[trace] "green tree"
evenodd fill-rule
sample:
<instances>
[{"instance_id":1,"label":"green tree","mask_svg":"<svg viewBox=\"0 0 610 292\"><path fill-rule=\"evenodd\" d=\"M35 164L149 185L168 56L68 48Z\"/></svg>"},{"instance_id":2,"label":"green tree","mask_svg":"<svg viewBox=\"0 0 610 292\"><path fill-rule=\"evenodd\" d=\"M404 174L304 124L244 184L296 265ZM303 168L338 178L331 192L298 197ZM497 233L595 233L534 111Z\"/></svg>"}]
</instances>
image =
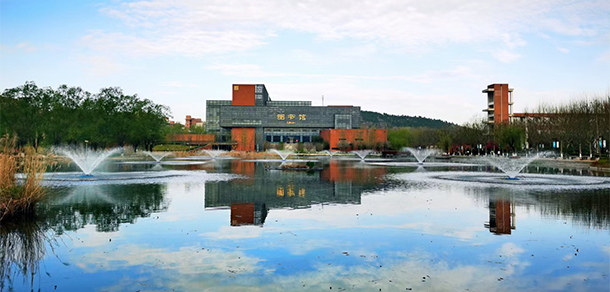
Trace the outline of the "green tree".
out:
<instances>
[{"instance_id":1,"label":"green tree","mask_svg":"<svg viewBox=\"0 0 610 292\"><path fill-rule=\"evenodd\" d=\"M409 128L397 128L393 129L388 129L388 140L391 149L398 150L402 149L404 147L412 145L413 139L413 135Z\"/></svg>"}]
</instances>

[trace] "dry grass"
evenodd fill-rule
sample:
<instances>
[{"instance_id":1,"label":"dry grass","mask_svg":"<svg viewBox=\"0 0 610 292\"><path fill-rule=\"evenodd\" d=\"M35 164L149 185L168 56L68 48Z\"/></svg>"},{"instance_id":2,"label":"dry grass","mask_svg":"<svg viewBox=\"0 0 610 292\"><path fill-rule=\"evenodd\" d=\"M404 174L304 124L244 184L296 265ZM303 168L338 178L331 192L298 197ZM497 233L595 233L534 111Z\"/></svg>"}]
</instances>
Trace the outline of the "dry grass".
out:
<instances>
[{"instance_id":1,"label":"dry grass","mask_svg":"<svg viewBox=\"0 0 610 292\"><path fill-rule=\"evenodd\" d=\"M0 139L0 145L2 145L0 156L0 222L8 218L21 214L27 214L33 212L34 205L44 197L46 193L46 189L42 187L41 182L46 168L46 164L43 157L37 154L33 148L28 147L20 151L15 151L15 146L16 138L6 135ZM22 172L25 177L22 183L18 183L15 176L18 172Z\"/></svg>"}]
</instances>

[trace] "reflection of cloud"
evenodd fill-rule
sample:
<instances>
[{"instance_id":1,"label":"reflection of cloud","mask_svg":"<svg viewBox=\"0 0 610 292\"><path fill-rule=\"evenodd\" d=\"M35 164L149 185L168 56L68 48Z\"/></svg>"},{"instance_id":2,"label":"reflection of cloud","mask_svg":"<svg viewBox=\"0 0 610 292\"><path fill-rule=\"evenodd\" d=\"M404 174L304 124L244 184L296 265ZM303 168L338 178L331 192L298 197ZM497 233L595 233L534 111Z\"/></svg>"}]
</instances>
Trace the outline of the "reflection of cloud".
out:
<instances>
[{"instance_id":1,"label":"reflection of cloud","mask_svg":"<svg viewBox=\"0 0 610 292\"><path fill-rule=\"evenodd\" d=\"M119 248L111 251L87 253L83 259L75 260L80 268L90 273L102 271L115 270L120 270L135 266L159 266L166 270L172 270L177 274L185 275L199 273L213 274L226 273L230 270L242 273L253 273L258 272L256 265L261 260L256 258L249 257L240 251L227 252L213 249L206 249L198 246L184 247L173 251L162 248L151 248L134 245L124 245Z\"/></svg>"},{"instance_id":2,"label":"reflection of cloud","mask_svg":"<svg viewBox=\"0 0 610 292\"><path fill-rule=\"evenodd\" d=\"M262 260L246 256L242 252L201 249L199 246L185 247L175 251L159 248L151 248L133 245L129 245L107 252L90 253L80 260L78 266L87 272L116 271L132 268L152 274L145 279L129 273L132 277L123 277L116 287L131 287L145 285L151 290L162 290L167 287L182 291L194 291L199 289L203 283L207 287L214 287L215 291L234 291L244 287L255 287L261 291L276 291L293 290L296 286L311 291L330 290L328 288L371 291L381 289L385 291L393 291L411 288L415 290L463 290L473 287L489 291L498 289L498 277L507 277L504 271L491 272L484 266L451 265L443 261L436 262L425 252L414 254L395 254L390 258L376 259L356 257L361 262L350 265L321 262L304 271L273 276L279 269L286 268L280 264L274 269L263 269L257 265Z\"/></svg>"},{"instance_id":3,"label":"reflection of cloud","mask_svg":"<svg viewBox=\"0 0 610 292\"><path fill-rule=\"evenodd\" d=\"M449 192L441 198L436 192L427 190L410 190L408 194L401 191L389 191L377 192L363 196L361 205L314 205L310 208L316 209L316 216L312 217L310 209L284 210L276 210L268 217L277 220L295 222L306 220L313 223L303 226L297 223L290 230L306 230L336 228L364 228L369 229L392 228L419 230L424 233L464 239L473 238L477 231L482 231L482 224L475 224L480 217L487 218L487 211L474 207L471 202L458 195L453 195ZM431 223L436 216L446 217L450 211L453 218L460 218L452 220L442 220L443 224ZM281 227L271 224L266 226L264 232L271 226L277 232ZM431 209L436 212L427 212ZM422 217L424 213L428 218Z\"/></svg>"},{"instance_id":4,"label":"reflection of cloud","mask_svg":"<svg viewBox=\"0 0 610 292\"><path fill-rule=\"evenodd\" d=\"M516 273L516 271L522 272L525 268L531 264L528 262L522 262L518 257L518 255L523 253L526 251L522 248L513 243L505 243L497 250L497 254L503 258L507 266L505 270L506 270L506 275L511 275Z\"/></svg>"},{"instance_id":5,"label":"reflection of cloud","mask_svg":"<svg viewBox=\"0 0 610 292\"><path fill-rule=\"evenodd\" d=\"M111 239L116 240L123 237L123 234L120 232L98 232L95 225L91 224L90 225L86 225L76 233L73 239L74 245L76 247L89 247L102 246L107 244Z\"/></svg>"},{"instance_id":6,"label":"reflection of cloud","mask_svg":"<svg viewBox=\"0 0 610 292\"><path fill-rule=\"evenodd\" d=\"M497 253L503 256L508 257L512 257L522 253L526 251L513 243L505 243L505 244L501 246L502 247L498 249Z\"/></svg>"},{"instance_id":7,"label":"reflection of cloud","mask_svg":"<svg viewBox=\"0 0 610 292\"><path fill-rule=\"evenodd\" d=\"M263 227L258 226L241 226L237 227L229 226L221 226L217 232L212 232L201 234L203 236L218 240L231 239L235 239L256 238L261 236Z\"/></svg>"}]
</instances>

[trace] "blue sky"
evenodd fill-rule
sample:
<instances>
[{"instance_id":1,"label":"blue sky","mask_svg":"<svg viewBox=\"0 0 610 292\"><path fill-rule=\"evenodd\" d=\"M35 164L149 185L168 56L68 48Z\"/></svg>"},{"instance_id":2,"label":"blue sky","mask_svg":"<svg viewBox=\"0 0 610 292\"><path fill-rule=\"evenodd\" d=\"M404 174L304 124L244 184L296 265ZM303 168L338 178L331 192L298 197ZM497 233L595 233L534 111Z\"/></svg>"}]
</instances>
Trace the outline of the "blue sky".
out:
<instances>
[{"instance_id":1,"label":"blue sky","mask_svg":"<svg viewBox=\"0 0 610 292\"><path fill-rule=\"evenodd\" d=\"M354 104L368 110L441 119L460 124L482 116L485 100L481 90L491 83L508 83L514 90L515 112L532 109L541 103L551 103L609 94L610 83L610 1L594 1L372 1L197 1L185 0L163 1L54 1L0 0L0 89L16 87L27 81L55 88L60 85L78 86L95 93L102 87L119 86L125 91L170 107L175 120L183 122L185 114L205 118L205 101L209 99L230 99L232 83L264 83L273 100L309 100L320 106L323 94L326 104Z\"/></svg>"}]
</instances>

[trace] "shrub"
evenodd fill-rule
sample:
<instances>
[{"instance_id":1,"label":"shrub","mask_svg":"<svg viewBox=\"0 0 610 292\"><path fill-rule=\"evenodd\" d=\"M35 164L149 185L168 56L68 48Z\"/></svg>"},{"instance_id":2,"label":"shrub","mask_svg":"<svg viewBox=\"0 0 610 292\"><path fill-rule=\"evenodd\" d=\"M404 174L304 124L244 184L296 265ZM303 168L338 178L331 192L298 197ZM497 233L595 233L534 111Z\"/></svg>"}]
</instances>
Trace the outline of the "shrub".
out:
<instances>
[{"instance_id":1,"label":"shrub","mask_svg":"<svg viewBox=\"0 0 610 292\"><path fill-rule=\"evenodd\" d=\"M0 139L0 143L2 146L2 153L0 153L0 221L21 214L29 214L33 212L35 204L43 198L47 190L42 187L41 183L46 167L44 159L36 154L34 149L30 147L24 149L22 157L17 157L14 153L16 138L6 135ZM15 176L20 170L25 176L23 184L18 184Z\"/></svg>"}]
</instances>

